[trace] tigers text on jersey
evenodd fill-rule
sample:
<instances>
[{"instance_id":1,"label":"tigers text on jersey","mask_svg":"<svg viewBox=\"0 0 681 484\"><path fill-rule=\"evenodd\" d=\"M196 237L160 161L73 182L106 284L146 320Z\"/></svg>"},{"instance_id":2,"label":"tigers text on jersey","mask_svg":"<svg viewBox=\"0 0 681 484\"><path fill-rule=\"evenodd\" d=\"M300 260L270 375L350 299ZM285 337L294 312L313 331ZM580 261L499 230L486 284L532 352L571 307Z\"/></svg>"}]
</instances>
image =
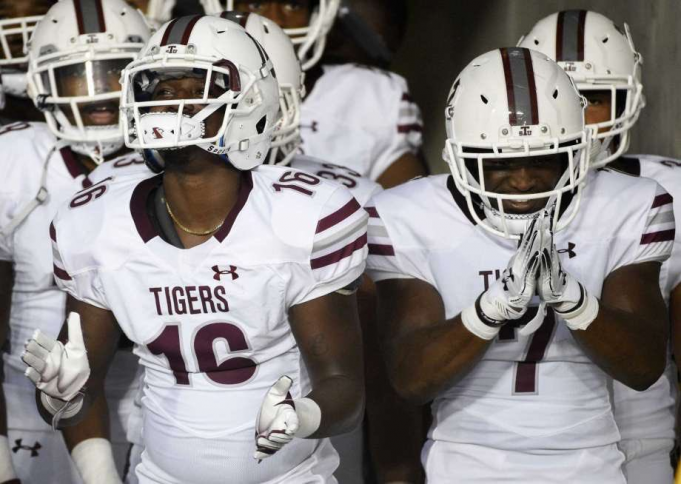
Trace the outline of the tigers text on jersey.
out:
<instances>
[{"instance_id":1,"label":"tigers text on jersey","mask_svg":"<svg viewBox=\"0 0 681 484\"><path fill-rule=\"evenodd\" d=\"M298 439L259 466L253 458L256 414L268 389L282 374L292 377L294 399L310 391L309 378L288 322L288 308L344 288L363 273L367 251L367 215L344 187L288 167L262 166L250 172L243 172L238 200L221 227L210 239L192 249L179 249L162 240L147 210L147 199L162 182L162 175L140 181L131 177L111 183L107 179L78 194L55 218L52 231L55 256L55 272L59 285L81 301L112 311L125 335L134 342L146 374L143 400L145 454L152 465L180 482L218 482L261 483L280 476L306 460L320 443L314 440ZM209 452L193 445L191 464L178 457L188 439L203 439Z\"/></svg>"},{"instance_id":2,"label":"tigers text on jersey","mask_svg":"<svg viewBox=\"0 0 681 484\"><path fill-rule=\"evenodd\" d=\"M394 73L353 64L322 66L323 74L316 82L313 89L304 100L301 110L301 134L303 142L301 149L304 154L314 156L351 169L374 181L398 158L408 152L415 153L420 150L422 143L422 122L419 108L411 99L405 79Z\"/></svg>"},{"instance_id":3,"label":"tigers text on jersey","mask_svg":"<svg viewBox=\"0 0 681 484\"><path fill-rule=\"evenodd\" d=\"M381 185L368 179L357 172L349 168L329 163L307 156L298 154L294 156L290 163L290 167L305 171L321 178L332 180L345 186L351 193L361 206L365 206L371 198L382 190Z\"/></svg>"},{"instance_id":4,"label":"tigers text on jersey","mask_svg":"<svg viewBox=\"0 0 681 484\"><path fill-rule=\"evenodd\" d=\"M614 382L613 391L613 399L615 411L615 417L623 439L647 439L654 438L675 439L675 412L678 389L676 381L676 366L670 357L665 372L659 380L644 392L635 391L618 382ZM652 155L628 155L623 158L631 172L639 176L656 180L674 199L674 212L681 215L681 161ZM663 296L668 303L671 292L681 283L681 230L675 236L671 257L662 265L660 283Z\"/></svg>"},{"instance_id":5,"label":"tigers text on jersey","mask_svg":"<svg viewBox=\"0 0 681 484\"><path fill-rule=\"evenodd\" d=\"M479 363L458 383L442 391L432 404L434 422L429 435L432 440L516 450L566 450L608 445L620 439L613 416L608 391L609 377L587 357L562 321L549 311L541 327L531 336L521 336L512 323L505 325ZM517 242L497 237L476 226L450 176L442 175L415 180L381 193L370 204L368 270L376 280L402 277L421 279L436 288L443 299L447 319L452 318L471 305L507 265L517 246ZM674 223L660 215L672 211L671 198L656 182L648 180L632 183L631 177L621 174L590 174L576 217L566 229L556 234L555 241L564 268L587 288L590 293L599 298L606 277L616 269L634 263L665 260L671 251Z\"/></svg>"}]
</instances>

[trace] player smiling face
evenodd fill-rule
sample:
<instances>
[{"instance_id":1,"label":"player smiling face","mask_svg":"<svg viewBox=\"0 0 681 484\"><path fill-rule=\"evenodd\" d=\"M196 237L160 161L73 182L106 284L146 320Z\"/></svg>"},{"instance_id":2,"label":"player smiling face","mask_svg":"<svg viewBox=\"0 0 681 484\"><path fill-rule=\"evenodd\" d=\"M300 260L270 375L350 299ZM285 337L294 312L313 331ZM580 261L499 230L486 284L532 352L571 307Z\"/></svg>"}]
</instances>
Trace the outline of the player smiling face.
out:
<instances>
[{"instance_id":1,"label":"player smiling face","mask_svg":"<svg viewBox=\"0 0 681 484\"><path fill-rule=\"evenodd\" d=\"M488 191L506 195L530 195L538 193L549 192L556 186L560 177L565 172L566 164L559 155L550 155L546 156L537 156L513 159L490 159L483 162L484 168L483 173L485 185ZM503 206L505 213L518 214L525 214L537 212L546 206L548 198L536 198L524 200L504 200ZM496 208L496 200L491 200L493 207Z\"/></svg>"}]
</instances>

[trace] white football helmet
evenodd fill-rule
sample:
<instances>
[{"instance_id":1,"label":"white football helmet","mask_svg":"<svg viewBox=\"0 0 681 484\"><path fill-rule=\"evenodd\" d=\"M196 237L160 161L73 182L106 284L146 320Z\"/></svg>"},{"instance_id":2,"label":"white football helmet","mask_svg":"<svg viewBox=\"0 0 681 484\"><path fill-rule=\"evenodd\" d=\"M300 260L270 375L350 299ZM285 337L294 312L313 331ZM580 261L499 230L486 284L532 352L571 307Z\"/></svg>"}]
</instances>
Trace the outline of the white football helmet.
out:
<instances>
[{"instance_id":1,"label":"white football helmet","mask_svg":"<svg viewBox=\"0 0 681 484\"><path fill-rule=\"evenodd\" d=\"M49 128L58 138L68 141L73 151L90 156L97 164L123 146L123 136L119 121L109 122L113 115L118 116L119 102L121 91L119 82L121 70L133 59L149 37L149 29L141 14L122 0L62 0L53 6L37 25L29 43L28 92L37 107L43 111ZM93 118L102 117L102 124L85 124L83 114Z\"/></svg>"},{"instance_id":2,"label":"white football helmet","mask_svg":"<svg viewBox=\"0 0 681 484\"><path fill-rule=\"evenodd\" d=\"M279 26L272 21L264 17L253 13L233 12L223 12L220 17L237 22L245 28L247 32L259 42L268 54L272 62L279 85L279 97L280 107L279 116L274 131L268 164L288 165L301 144L300 129L300 108L304 94L304 80L305 76L291 40Z\"/></svg>"},{"instance_id":3,"label":"white football helmet","mask_svg":"<svg viewBox=\"0 0 681 484\"><path fill-rule=\"evenodd\" d=\"M611 112L609 121L589 125L596 133L595 137L601 142L601 155L592 163L592 167L601 167L625 153L630 143L629 131L636 122L645 103L641 81L642 56L635 49L628 25L622 30L606 17L593 11L571 10L554 13L537 22L529 33L520 39L518 45L539 51L557 61L575 82L580 92L593 91L609 91L611 95ZM613 143L618 136L618 142Z\"/></svg>"},{"instance_id":4,"label":"white football helmet","mask_svg":"<svg viewBox=\"0 0 681 484\"><path fill-rule=\"evenodd\" d=\"M334 24L340 5L341 0L317 0L312 4L315 4L308 26L294 29L284 29L285 33L290 37L294 45L298 47L297 54L302 63L303 70L308 70L316 64L321 58L325 49L327 36ZM235 0L199 0L208 15L219 15L224 11L235 11Z\"/></svg>"},{"instance_id":5,"label":"white football helmet","mask_svg":"<svg viewBox=\"0 0 681 484\"><path fill-rule=\"evenodd\" d=\"M577 91L572 81L558 65L543 54L523 48L504 48L489 52L473 60L461 73L451 88L446 107L446 127L448 136L443 155L451 170L457 188L465 198L471 215L484 229L507 238L516 238L524 232L528 222L539 213L521 214L504 213L503 200L549 199L547 207L554 211L554 230L561 230L573 219L578 208L582 187L586 180L592 132L584 126L585 100ZM491 191L486 188L484 175L486 160L506 160L561 154L566 160L566 170L554 188L545 192L529 194L508 194ZM574 199L569 212L561 215L563 196L572 191Z\"/></svg>"},{"instance_id":6,"label":"white football helmet","mask_svg":"<svg viewBox=\"0 0 681 484\"><path fill-rule=\"evenodd\" d=\"M161 150L195 146L220 156L240 170L249 170L263 163L269 149L279 106L278 97L278 86L271 63L264 49L237 23L216 17L198 15L178 18L162 26L151 38L142 51L139 59L130 64L123 73L123 94L121 105L126 146L142 150L150 167L158 171L163 169ZM196 77L206 81L201 97L194 99L174 99L152 100L156 88L163 80ZM205 137L206 119L218 110L222 111L222 120L218 132L213 136ZM190 116L184 112L186 105L203 106L197 113ZM159 111L165 106L169 107L164 111Z\"/></svg>"},{"instance_id":7,"label":"white football helmet","mask_svg":"<svg viewBox=\"0 0 681 484\"><path fill-rule=\"evenodd\" d=\"M27 98L27 86L26 71L28 59L27 46L30 37L42 15L25 17L0 19L0 46L2 53L0 60L0 72L2 79L0 86L1 110L4 106L4 96L9 95L17 97Z\"/></svg>"}]
</instances>

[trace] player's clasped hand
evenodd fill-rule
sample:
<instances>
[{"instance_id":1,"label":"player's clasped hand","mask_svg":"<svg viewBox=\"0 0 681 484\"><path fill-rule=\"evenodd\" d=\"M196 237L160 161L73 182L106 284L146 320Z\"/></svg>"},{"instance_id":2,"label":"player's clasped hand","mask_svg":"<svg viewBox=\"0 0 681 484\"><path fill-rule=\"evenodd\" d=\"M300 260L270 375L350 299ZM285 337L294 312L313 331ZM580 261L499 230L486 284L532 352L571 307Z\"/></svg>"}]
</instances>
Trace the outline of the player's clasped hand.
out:
<instances>
[{"instance_id":1,"label":"player's clasped hand","mask_svg":"<svg viewBox=\"0 0 681 484\"><path fill-rule=\"evenodd\" d=\"M35 385L41 391L51 397L66 401L72 400L84 386L90 375L90 369L83 339L79 313L71 312L67 318L68 332L68 341L65 346L60 342L44 334L39 330L35 331L32 338L28 340L22 359L28 366L25 374Z\"/></svg>"},{"instance_id":2,"label":"player's clasped hand","mask_svg":"<svg viewBox=\"0 0 681 484\"><path fill-rule=\"evenodd\" d=\"M253 457L259 461L273 455L287 444L292 441L299 427L299 421L293 400L289 391L293 382L288 376L282 376L268 391L262 404L256 423L256 450Z\"/></svg>"},{"instance_id":3,"label":"player's clasped hand","mask_svg":"<svg viewBox=\"0 0 681 484\"><path fill-rule=\"evenodd\" d=\"M489 324L502 324L506 321L519 319L527 312L527 307L535 292L537 276L539 272L540 254L542 247L543 228L549 216L545 211L531 221L520 242L519 248L510 260L501 278L494 282L486 292L480 297L480 308L482 312L490 321L484 321Z\"/></svg>"}]
</instances>

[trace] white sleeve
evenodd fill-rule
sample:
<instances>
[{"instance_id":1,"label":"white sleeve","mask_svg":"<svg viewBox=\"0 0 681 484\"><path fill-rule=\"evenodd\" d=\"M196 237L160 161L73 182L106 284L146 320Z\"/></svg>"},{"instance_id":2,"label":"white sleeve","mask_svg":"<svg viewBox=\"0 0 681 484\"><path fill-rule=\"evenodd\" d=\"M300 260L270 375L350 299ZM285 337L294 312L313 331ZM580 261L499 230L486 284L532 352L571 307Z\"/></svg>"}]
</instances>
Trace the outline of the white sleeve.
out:
<instances>
[{"instance_id":1,"label":"white sleeve","mask_svg":"<svg viewBox=\"0 0 681 484\"><path fill-rule=\"evenodd\" d=\"M377 143L375 144L370 171L367 175L371 180L375 181L397 160L406 153L418 153L423 143L422 135L423 125L420 109L410 96L406 83L403 80L403 88L395 91L395 101L394 106L387 114L384 128Z\"/></svg>"},{"instance_id":2,"label":"white sleeve","mask_svg":"<svg viewBox=\"0 0 681 484\"><path fill-rule=\"evenodd\" d=\"M59 288L65 291L75 298L83 302L90 304L99 308L109 310L109 308L98 273L97 269L89 269L78 271L74 271L70 270L65 262L66 259L60 250L57 240L57 233L53 222L50 226L50 236L52 244L53 254L53 264L54 278Z\"/></svg>"},{"instance_id":3,"label":"white sleeve","mask_svg":"<svg viewBox=\"0 0 681 484\"><path fill-rule=\"evenodd\" d=\"M371 204L365 208L369 215L368 230L368 247L369 255L367 259L367 273L371 279L375 282L388 279L401 279L414 278L415 276L411 274L400 265L393 243L387 229L376 208Z\"/></svg>"},{"instance_id":4,"label":"white sleeve","mask_svg":"<svg viewBox=\"0 0 681 484\"><path fill-rule=\"evenodd\" d=\"M8 226L12 221L12 213L15 209L16 202L1 194L0 195L0 260L7 261L13 261L13 233L4 233L3 228Z\"/></svg>"},{"instance_id":5,"label":"white sleeve","mask_svg":"<svg viewBox=\"0 0 681 484\"><path fill-rule=\"evenodd\" d=\"M367 214L346 188L339 186L326 202L321 212L317 223L308 266L297 268L298 274L294 274L296 283L289 288L292 305L300 304L336 291L352 283L361 276L365 268L367 252Z\"/></svg>"},{"instance_id":6,"label":"white sleeve","mask_svg":"<svg viewBox=\"0 0 681 484\"><path fill-rule=\"evenodd\" d=\"M634 263L638 263L650 261L656 261L663 262L670 257L674 243L675 235L675 224L673 206L673 197L658 185L656 193L648 212L644 228L636 254Z\"/></svg>"}]
</instances>

